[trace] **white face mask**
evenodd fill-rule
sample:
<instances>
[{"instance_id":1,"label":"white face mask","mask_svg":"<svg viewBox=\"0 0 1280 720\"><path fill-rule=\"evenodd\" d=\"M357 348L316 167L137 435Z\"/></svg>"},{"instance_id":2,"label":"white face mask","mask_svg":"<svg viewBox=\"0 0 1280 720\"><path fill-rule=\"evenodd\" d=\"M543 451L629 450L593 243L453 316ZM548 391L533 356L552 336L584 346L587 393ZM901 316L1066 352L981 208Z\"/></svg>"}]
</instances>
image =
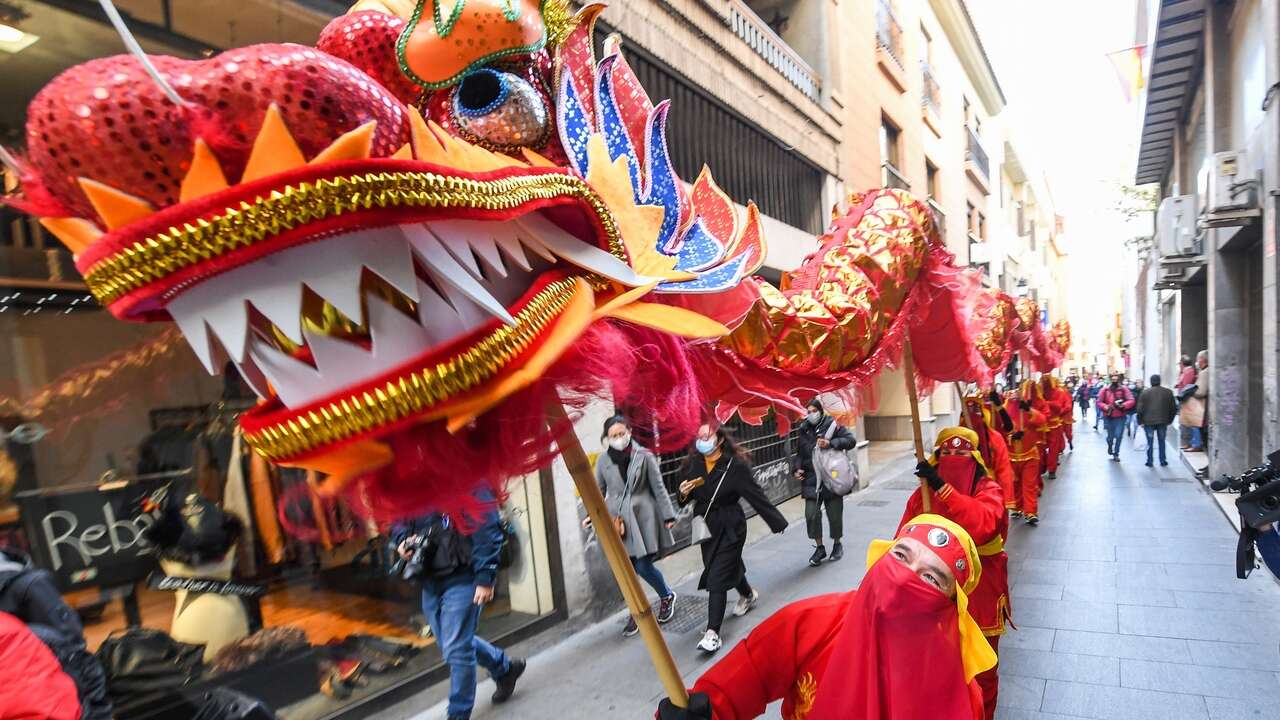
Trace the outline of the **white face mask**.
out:
<instances>
[{"instance_id":1,"label":"white face mask","mask_svg":"<svg viewBox=\"0 0 1280 720\"><path fill-rule=\"evenodd\" d=\"M817 425L821 418L822 414L818 412L809 412L807 416L807 420L813 425Z\"/></svg>"},{"instance_id":2,"label":"white face mask","mask_svg":"<svg viewBox=\"0 0 1280 720\"><path fill-rule=\"evenodd\" d=\"M611 448L618 451L621 451L627 448L631 442L631 434L629 433L622 434L624 435L609 438L608 442Z\"/></svg>"}]
</instances>

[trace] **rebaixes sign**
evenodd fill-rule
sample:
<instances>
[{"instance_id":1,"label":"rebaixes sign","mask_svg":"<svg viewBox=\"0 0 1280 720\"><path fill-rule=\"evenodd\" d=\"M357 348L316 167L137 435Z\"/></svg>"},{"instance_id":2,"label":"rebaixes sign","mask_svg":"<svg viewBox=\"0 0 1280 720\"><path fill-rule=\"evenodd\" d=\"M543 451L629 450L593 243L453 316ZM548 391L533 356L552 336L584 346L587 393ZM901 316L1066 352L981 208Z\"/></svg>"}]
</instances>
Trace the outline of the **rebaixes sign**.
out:
<instances>
[{"instance_id":1,"label":"rebaixes sign","mask_svg":"<svg viewBox=\"0 0 1280 720\"><path fill-rule=\"evenodd\" d=\"M153 520L141 510L142 499L163 485L161 481L127 483L19 493L16 498L35 563L52 573L60 589L64 591L91 586L106 587L131 584L143 580L154 567L153 551L142 534Z\"/></svg>"}]
</instances>

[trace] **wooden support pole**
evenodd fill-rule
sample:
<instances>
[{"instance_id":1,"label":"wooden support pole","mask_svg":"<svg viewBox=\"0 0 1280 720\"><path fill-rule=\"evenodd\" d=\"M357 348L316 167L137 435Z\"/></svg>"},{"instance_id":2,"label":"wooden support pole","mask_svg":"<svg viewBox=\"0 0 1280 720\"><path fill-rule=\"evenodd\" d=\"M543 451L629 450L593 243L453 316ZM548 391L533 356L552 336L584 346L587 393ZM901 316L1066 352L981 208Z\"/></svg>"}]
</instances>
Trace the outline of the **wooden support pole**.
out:
<instances>
[{"instance_id":1,"label":"wooden support pole","mask_svg":"<svg viewBox=\"0 0 1280 720\"><path fill-rule=\"evenodd\" d=\"M926 457L921 426L918 393L914 376L914 364L911 344L909 338L903 342L903 367L912 420L913 433L917 462L924 461ZM931 512L931 491L926 480L920 479L922 505L925 513Z\"/></svg>"},{"instance_id":2,"label":"wooden support pole","mask_svg":"<svg viewBox=\"0 0 1280 720\"><path fill-rule=\"evenodd\" d=\"M681 708L688 707L688 696L683 679L666 643L647 597L641 586L621 538L616 532L604 498L596 482L587 456L562 405L555 401L546 408L552 427L565 427L565 431L556 442L594 527L598 540L630 611L637 624L653 664L671 702Z\"/></svg>"}]
</instances>

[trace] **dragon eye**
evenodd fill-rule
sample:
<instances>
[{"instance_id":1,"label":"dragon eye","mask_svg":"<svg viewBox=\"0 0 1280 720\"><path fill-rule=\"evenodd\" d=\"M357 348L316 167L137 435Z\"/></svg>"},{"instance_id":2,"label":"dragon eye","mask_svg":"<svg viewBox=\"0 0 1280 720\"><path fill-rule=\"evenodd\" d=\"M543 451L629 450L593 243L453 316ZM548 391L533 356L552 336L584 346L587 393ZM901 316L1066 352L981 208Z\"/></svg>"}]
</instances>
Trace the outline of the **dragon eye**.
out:
<instances>
[{"instance_id":1,"label":"dragon eye","mask_svg":"<svg viewBox=\"0 0 1280 720\"><path fill-rule=\"evenodd\" d=\"M519 75L490 68L484 68L467 74L455 89L450 109L458 127L474 141L498 150L506 150L521 147L538 147L545 143L549 127L546 103L541 93L529 82Z\"/></svg>"}]
</instances>

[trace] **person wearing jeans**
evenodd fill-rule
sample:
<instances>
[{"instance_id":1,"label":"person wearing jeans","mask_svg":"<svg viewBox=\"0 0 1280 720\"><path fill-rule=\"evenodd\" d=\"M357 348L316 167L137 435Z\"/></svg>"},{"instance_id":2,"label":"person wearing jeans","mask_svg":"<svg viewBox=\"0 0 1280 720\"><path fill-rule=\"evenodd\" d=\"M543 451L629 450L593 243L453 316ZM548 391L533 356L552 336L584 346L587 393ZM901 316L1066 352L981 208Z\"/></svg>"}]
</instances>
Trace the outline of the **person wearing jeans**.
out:
<instances>
[{"instance_id":1,"label":"person wearing jeans","mask_svg":"<svg viewBox=\"0 0 1280 720\"><path fill-rule=\"evenodd\" d=\"M657 557L674 545L670 530L675 523L675 508L667 491L656 456L633 439L631 426L624 416L616 415L605 421L602 434L607 449L596 460L595 478L608 507L610 516L621 521L622 540L638 576L645 580L658 595L659 602L656 620L662 625L674 618L676 596L655 564ZM635 618L629 616L623 631L623 637L632 637L640 631ZM591 523L588 517L583 522L584 527Z\"/></svg>"},{"instance_id":2,"label":"person wearing jeans","mask_svg":"<svg viewBox=\"0 0 1280 720\"><path fill-rule=\"evenodd\" d=\"M1126 423L1128 410L1135 404L1131 391L1122 384L1122 376L1117 373L1112 375L1110 385L1099 392L1097 400L1097 408L1104 420L1106 430L1108 453L1114 461L1120 462L1120 449Z\"/></svg>"},{"instance_id":3,"label":"person wearing jeans","mask_svg":"<svg viewBox=\"0 0 1280 720\"><path fill-rule=\"evenodd\" d=\"M1177 411L1177 405L1172 391L1161 384L1162 380L1159 374L1150 377L1151 386L1143 391L1138 399L1136 411L1139 423L1143 426L1147 440L1147 450L1146 467L1153 467L1153 443L1159 442L1159 457L1161 466L1167 466L1166 449L1166 437L1168 426L1172 423Z\"/></svg>"},{"instance_id":4,"label":"person wearing jeans","mask_svg":"<svg viewBox=\"0 0 1280 720\"><path fill-rule=\"evenodd\" d=\"M497 512L494 508L488 512L479 526L465 532L448 515L432 514L394 527L391 536L399 555L409 563L415 555L414 549L425 539L427 549L422 558L422 605L424 614L450 671L450 690L447 713L448 720L469 720L474 707L478 664L490 672L497 687L491 698L495 704L505 702L513 693L516 682L526 669L524 659L511 658L502 650L476 634L482 607L493 599L496 574L504 537ZM493 498L481 498L491 503Z\"/></svg>"}]
</instances>

